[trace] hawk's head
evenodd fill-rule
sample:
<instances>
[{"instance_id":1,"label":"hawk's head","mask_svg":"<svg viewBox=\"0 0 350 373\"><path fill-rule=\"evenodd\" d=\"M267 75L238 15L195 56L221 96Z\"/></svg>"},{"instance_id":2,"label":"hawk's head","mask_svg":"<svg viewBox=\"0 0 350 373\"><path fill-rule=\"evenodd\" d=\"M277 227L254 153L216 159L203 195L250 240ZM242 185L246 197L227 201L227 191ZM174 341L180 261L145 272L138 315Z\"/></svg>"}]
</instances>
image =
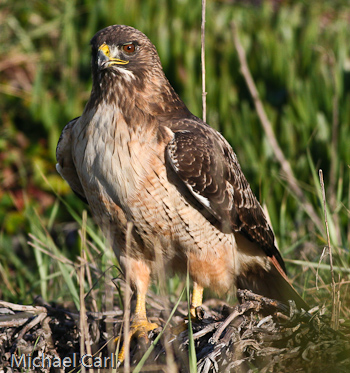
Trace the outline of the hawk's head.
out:
<instances>
[{"instance_id":1,"label":"hawk's head","mask_svg":"<svg viewBox=\"0 0 350 373\"><path fill-rule=\"evenodd\" d=\"M153 72L153 74L162 74L162 69L156 49L147 36L138 30L129 26L119 25L113 25L99 31L91 40L92 50L92 67L94 78L101 80L106 75L112 75L118 77L123 78L127 81L142 79L147 72Z\"/></svg>"},{"instance_id":2,"label":"hawk's head","mask_svg":"<svg viewBox=\"0 0 350 373\"><path fill-rule=\"evenodd\" d=\"M118 25L113 25L99 31L91 40L92 50L92 63L94 103L103 100L110 103L117 103L123 105L124 111L131 110L130 106L140 108L143 112L153 115L161 115L188 110L171 86L165 76L155 47L145 34L130 26Z\"/></svg>"}]
</instances>

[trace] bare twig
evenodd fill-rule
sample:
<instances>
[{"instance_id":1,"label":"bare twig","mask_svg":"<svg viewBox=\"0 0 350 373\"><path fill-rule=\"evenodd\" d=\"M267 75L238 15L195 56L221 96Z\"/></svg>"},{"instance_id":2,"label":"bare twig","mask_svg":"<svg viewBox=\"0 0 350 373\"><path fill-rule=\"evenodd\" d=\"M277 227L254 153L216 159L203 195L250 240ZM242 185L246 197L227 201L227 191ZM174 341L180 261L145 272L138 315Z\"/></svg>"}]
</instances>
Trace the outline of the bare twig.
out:
<instances>
[{"instance_id":1,"label":"bare twig","mask_svg":"<svg viewBox=\"0 0 350 373\"><path fill-rule=\"evenodd\" d=\"M312 205L307 201L305 196L298 184L291 167L278 143L269 120L264 109L263 105L248 66L244 49L241 44L236 27L235 23L232 21L232 28L235 48L236 48L240 64L241 72L245 80L254 102L255 108L266 135L276 159L280 163L282 170L286 176L287 182L290 188L300 200L301 204L306 212L319 229L322 230L322 223L320 218L319 218Z\"/></svg>"},{"instance_id":2,"label":"bare twig","mask_svg":"<svg viewBox=\"0 0 350 373\"><path fill-rule=\"evenodd\" d=\"M253 309L257 309L259 306L257 302L252 301L248 301L243 304L245 305L240 305L236 306L234 310L226 319L214 334L210 341L212 344L217 343L221 335L230 323L237 317L244 314L247 310Z\"/></svg>"},{"instance_id":3,"label":"bare twig","mask_svg":"<svg viewBox=\"0 0 350 373\"><path fill-rule=\"evenodd\" d=\"M247 289L243 290L241 289L237 289L237 296L241 301L244 300L245 302L250 301L257 302L262 305L267 306L278 309L278 310L286 312L288 308L284 303L275 299L273 299L257 294L253 293L252 291Z\"/></svg>"},{"instance_id":4,"label":"bare twig","mask_svg":"<svg viewBox=\"0 0 350 373\"><path fill-rule=\"evenodd\" d=\"M330 242L330 238L328 224L327 216L326 203L325 188L324 186L323 173L321 169L319 171L319 176L322 193L323 200L324 214L325 225L326 229L327 241L328 249L330 260L331 281L332 287L332 307L331 326L335 329L339 328L337 324L336 326L336 286L334 278L334 273L333 262L332 251Z\"/></svg>"},{"instance_id":5,"label":"bare twig","mask_svg":"<svg viewBox=\"0 0 350 373\"><path fill-rule=\"evenodd\" d=\"M28 314L26 313L18 313L17 315L16 313L16 318L12 315L10 315L6 317L2 316L0 320L0 328L6 328L15 327L19 327L28 322Z\"/></svg>"},{"instance_id":6,"label":"bare twig","mask_svg":"<svg viewBox=\"0 0 350 373\"><path fill-rule=\"evenodd\" d=\"M28 312L31 313L38 314L43 313L47 313L47 309L44 307L40 306L20 305L4 301L0 300L0 307L2 307L10 309L14 311Z\"/></svg>"},{"instance_id":7,"label":"bare twig","mask_svg":"<svg viewBox=\"0 0 350 373\"><path fill-rule=\"evenodd\" d=\"M35 326L40 323L40 325L45 318L46 318L47 314L45 313L41 313L39 314L27 324L22 328L18 335L18 339L21 339L27 332L28 331Z\"/></svg>"},{"instance_id":8,"label":"bare twig","mask_svg":"<svg viewBox=\"0 0 350 373\"><path fill-rule=\"evenodd\" d=\"M203 117L203 121L206 122L206 94L207 96L205 80L206 79L205 66L205 20L206 4L206 0L202 0L202 9L201 30L201 55L202 77L202 105Z\"/></svg>"}]
</instances>

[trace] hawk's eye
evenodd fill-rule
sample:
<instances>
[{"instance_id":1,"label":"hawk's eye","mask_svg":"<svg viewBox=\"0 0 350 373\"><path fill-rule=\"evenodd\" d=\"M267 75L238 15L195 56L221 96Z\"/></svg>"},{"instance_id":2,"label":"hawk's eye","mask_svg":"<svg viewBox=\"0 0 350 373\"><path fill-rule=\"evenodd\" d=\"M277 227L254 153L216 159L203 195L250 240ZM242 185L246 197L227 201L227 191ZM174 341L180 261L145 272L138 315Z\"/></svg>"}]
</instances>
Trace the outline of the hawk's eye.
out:
<instances>
[{"instance_id":1,"label":"hawk's eye","mask_svg":"<svg viewBox=\"0 0 350 373\"><path fill-rule=\"evenodd\" d=\"M132 43L130 44L123 45L123 51L129 54L133 53L134 51L135 53L135 44Z\"/></svg>"}]
</instances>

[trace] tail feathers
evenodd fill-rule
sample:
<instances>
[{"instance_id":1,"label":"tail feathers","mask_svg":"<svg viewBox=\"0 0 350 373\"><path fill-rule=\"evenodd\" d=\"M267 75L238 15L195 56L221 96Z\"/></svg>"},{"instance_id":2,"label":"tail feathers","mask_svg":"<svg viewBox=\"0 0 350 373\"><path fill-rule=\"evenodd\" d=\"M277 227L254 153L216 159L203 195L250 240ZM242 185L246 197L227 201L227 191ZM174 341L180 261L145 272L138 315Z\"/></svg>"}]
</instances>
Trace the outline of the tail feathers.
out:
<instances>
[{"instance_id":1,"label":"tail feathers","mask_svg":"<svg viewBox=\"0 0 350 373\"><path fill-rule=\"evenodd\" d=\"M263 269L245 272L240 274L237 278L237 288L244 289L248 289L258 294L287 303L290 300L294 300L298 308L302 308L308 310L309 308L306 302L304 301L291 284L282 268L275 257L268 257L269 260L272 265L269 271Z\"/></svg>"}]
</instances>

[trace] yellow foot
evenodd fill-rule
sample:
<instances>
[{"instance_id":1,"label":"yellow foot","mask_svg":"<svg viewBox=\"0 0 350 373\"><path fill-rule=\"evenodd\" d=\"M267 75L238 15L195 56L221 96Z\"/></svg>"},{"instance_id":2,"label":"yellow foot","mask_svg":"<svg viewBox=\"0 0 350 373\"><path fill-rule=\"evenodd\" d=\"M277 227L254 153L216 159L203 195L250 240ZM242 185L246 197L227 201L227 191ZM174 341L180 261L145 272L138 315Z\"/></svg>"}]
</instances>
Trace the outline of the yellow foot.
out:
<instances>
[{"instance_id":1,"label":"yellow foot","mask_svg":"<svg viewBox=\"0 0 350 373\"><path fill-rule=\"evenodd\" d=\"M138 320L134 320L131 325L129 333L127 337L130 345L131 340L135 337L144 339L147 344L148 341L148 333L152 330L153 330L159 327L156 323L152 323L150 322L146 319L140 319ZM118 355L118 363L120 364L124 361L125 357L125 337L127 336L124 336L124 342L122 346ZM119 339L119 337L115 338L115 343L117 343Z\"/></svg>"},{"instance_id":2,"label":"yellow foot","mask_svg":"<svg viewBox=\"0 0 350 373\"><path fill-rule=\"evenodd\" d=\"M204 310L200 304L199 306L193 307L195 306L191 306L190 311L191 316L191 320L195 321L202 320L204 316Z\"/></svg>"},{"instance_id":3,"label":"yellow foot","mask_svg":"<svg viewBox=\"0 0 350 373\"><path fill-rule=\"evenodd\" d=\"M203 316L204 312L202 306L194 307L191 306L190 311L190 315L192 323L197 323L203 319ZM188 317L186 316L182 322L175 326L171 328L171 330L172 334L177 335L188 329Z\"/></svg>"}]
</instances>

